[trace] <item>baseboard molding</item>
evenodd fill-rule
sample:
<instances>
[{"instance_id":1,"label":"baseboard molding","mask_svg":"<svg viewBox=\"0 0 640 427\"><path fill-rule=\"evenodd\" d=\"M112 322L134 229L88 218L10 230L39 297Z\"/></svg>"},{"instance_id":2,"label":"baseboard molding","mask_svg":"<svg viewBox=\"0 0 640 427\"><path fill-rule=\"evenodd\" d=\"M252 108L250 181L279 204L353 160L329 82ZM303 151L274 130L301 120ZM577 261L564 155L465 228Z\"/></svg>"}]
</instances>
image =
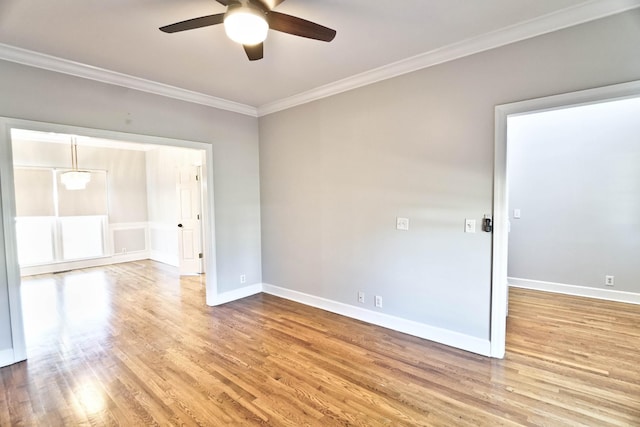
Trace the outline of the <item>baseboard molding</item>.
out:
<instances>
[{"instance_id":1,"label":"baseboard molding","mask_svg":"<svg viewBox=\"0 0 640 427\"><path fill-rule=\"evenodd\" d=\"M224 292L220 294L214 296L210 300L208 292L207 296L207 305L212 306L216 306L251 296L262 292L262 283L258 283L230 291Z\"/></svg>"},{"instance_id":2,"label":"baseboard molding","mask_svg":"<svg viewBox=\"0 0 640 427\"><path fill-rule=\"evenodd\" d=\"M169 255L163 252L151 250L149 254L149 259L165 264L176 267L179 267L179 260L177 256L173 255Z\"/></svg>"},{"instance_id":3,"label":"baseboard molding","mask_svg":"<svg viewBox=\"0 0 640 427\"><path fill-rule=\"evenodd\" d=\"M52 273L64 271L95 267L135 261L149 259L151 255L146 251L140 251L138 252L129 252L125 254L116 254L111 256L98 258L49 264L37 266L25 267L20 269L21 276L27 276Z\"/></svg>"},{"instance_id":4,"label":"baseboard molding","mask_svg":"<svg viewBox=\"0 0 640 427\"><path fill-rule=\"evenodd\" d=\"M16 362L14 356L14 352L12 348L4 350L0 350L0 367L2 367L10 365Z\"/></svg>"},{"instance_id":5,"label":"baseboard molding","mask_svg":"<svg viewBox=\"0 0 640 427\"><path fill-rule=\"evenodd\" d=\"M207 305L216 306L257 294L262 292L358 320L446 345L490 357L490 341L449 330L435 327L402 318L357 307L320 297L264 283L261 283L222 293L207 299Z\"/></svg>"},{"instance_id":6,"label":"baseboard molding","mask_svg":"<svg viewBox=\"0 0 640 427\"><path fill-rule=\"evenodd\" d=\"M431 326L417 322L357 307L327 299L264 283L262 283L262 292L341 315L425 339L486 356L490 356L490 341L457 332Z\"/></svg>"},{"instance_id":7,"label":"baseboard molding","mask_svg":"<svg viewBox=\"0 0 640 427\"><path fill-rule=\"evenodd\" d=\"M640 304L640 294L628 292L609 289L605 289L582 286L542 281L518 278L508 277L508 282L510 287L514 287L551 292L576 296L592 298L620 302L635 304Z\"/></svg>"}]
</instances>

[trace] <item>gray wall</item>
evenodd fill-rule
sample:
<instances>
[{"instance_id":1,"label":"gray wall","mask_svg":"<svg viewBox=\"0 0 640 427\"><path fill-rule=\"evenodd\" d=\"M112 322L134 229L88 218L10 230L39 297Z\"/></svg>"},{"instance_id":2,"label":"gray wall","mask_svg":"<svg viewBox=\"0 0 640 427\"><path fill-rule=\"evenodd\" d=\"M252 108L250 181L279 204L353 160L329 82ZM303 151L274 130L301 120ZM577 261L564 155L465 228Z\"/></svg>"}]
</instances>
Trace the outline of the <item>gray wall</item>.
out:
<instances>
[{"instance_id":1,"label":"gray wall","mask_svg":"<svg viewBox=\"0 0 640 427\"><path fill-rule=\"evenodd\" d=\"M640 254L640 98L509 118L508 142L509 198L511 221L511 231L509 237L509 277L599 288L605 288L605 275L615 275L615 287L611 289L640 293L640 269L638 265ZM513 209L520 209L521 219L513 218Z\"/></svg>"},{"instance_id":2,"label":"gray wall","mask_svg":"<svg viewBox=\"0 0 640 427\"><path fill-rule=\"evenodd\" d=\"M243 261L248 283L261 282L259 183L258 160L258 124L255 118L171 99L8 62L0 61L0 116L180 139L207 142L213 144L214 166L214 189L217 251L218 285L221 292L241 286L238 282L238 259ZM10 324L6 319L0 318L0 337L5 336ZM0 295L6 292L6 281L0 283ZM2 340L0 350L10 347L11 343ZM2 264L0 274L6 267Z\"/></svg>"},{"instance_id":3,"label":"gray wall","mask_svg":"<svg viewBox=\"0 0 640 427\"><path fill-rule=\"evenodd\" d=\"M147 221L146 168L144 151L136 151L86 146L79 145L78 150L79 167L94 170L106 170L108 183L109 223L143 222ZM68 144L51 143L15 140L12 145L14 165L21 166L64 168L70 168L70 152Z\"/></svg>"},{"instance_id":4,"label":"gray wall","mask_svg":"<svg viewBox=\"0 0 640 427\"><path fill-rule=\"evenodd\" d=\"M491 213L494 142L494 107L499 104L640 79L640 11L633 11L443 64L260 118L260 151L263 282L354 305L358 289L367 292L367 308L373 309L372 295L383 295L384 305L382 312L485 339L489 338L491 243L489 233L464 234L464 218L481 219L484 213ZM395 216L410 217L410 231L395 231Z\"/></svg>"}]
</instances>

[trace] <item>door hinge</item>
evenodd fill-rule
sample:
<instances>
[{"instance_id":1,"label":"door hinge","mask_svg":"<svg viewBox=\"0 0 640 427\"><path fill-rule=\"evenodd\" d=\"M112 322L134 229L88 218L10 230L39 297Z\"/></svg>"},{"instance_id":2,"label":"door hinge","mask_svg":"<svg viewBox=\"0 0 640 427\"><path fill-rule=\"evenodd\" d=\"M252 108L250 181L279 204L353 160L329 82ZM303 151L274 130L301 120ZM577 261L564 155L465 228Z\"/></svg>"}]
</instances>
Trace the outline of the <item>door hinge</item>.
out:
<instances>
[{"instance_id":1,"label":"door hinge","mask_svg":"<svg viewBox=\"0 0 640 427\"><path fill-rule=\"evenodd\" d=\"M203 258L203 253L199 253L198 257L201 259Z\"/></svg>"},{"instance_id":2,"label":"door hinge","mask_svg":"<svg viewBox=\"0 0 640 427\"><path fill-rule=\"evenodd\" d=\"M199 177L197 174L195 177L196 182L197 181L199 181Z\"/></svg>"},{"instance_id":3,"label":"door hinge","mask_svg":"<svg viewBox=\"0 0 640 427\"><path fill-rule=\"evenodd\" d=\"M197 214L197 220L200 220L200 214Z\"/></svg>"}]
</instances>

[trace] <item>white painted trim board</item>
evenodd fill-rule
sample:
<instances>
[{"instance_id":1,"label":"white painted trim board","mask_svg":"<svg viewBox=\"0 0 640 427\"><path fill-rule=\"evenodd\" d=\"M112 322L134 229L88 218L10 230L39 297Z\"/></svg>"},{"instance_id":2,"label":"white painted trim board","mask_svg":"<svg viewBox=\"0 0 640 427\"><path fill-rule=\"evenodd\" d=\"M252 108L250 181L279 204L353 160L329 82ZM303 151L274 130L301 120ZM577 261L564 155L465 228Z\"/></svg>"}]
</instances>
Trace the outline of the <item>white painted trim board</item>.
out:
<instances>
[{"instance_id":1,"label":"white painted trim board","mask_svg":"<svg viewBox=\"0 0 640 427\"><path fill-rule=\"evenodd\" d=\"M129 75L65 59L13 46L0 43L0 59L25 65L100 82L119 86L193 103L256 117L257 113L256 108L247 105L169 85Z\"/></svg>"},{"instance_id":2,"label":"white painted trim board","mask_svg":"<svg viewBox=\"0 0 640 427\"><path fill-rule=\"evenodd\" d=\"M489 50L591 21L640 7L640 0L592 0L572 7L458 42L349 77L296 95L259 106L257 110L259 117L371 84Z\"/></svg>"},{"instance_id":3,"label":"white painted trim board","mask_svg":"<svg viewBox=\"0 0 640 427\"><path fill-rule=\"evenodd\" d=\"M129 252L125 254L115 254L111 256L80 260L61 262L41 265L24 267L20 269L21 276L26 276L51 273L96 267L143 260L150 259L150 255L148 251L138 251L134 252Z\"/></svg>"},{"instance_id":4,"label":"white painted trim board","mask_svg":"<svg viewBox=\"0 0 640 427\"><path fill-rule=\"evenodd\" d=\"M585 286L535 280L519 278L508 277L508 282L510 287L520 288L550 292L575 296L591 298L619 302L635 304L640 304L640 294L610 289L597 288Z\"/></svg>"},{"instance_id":5,"label":"white painted trim board","mask_svg":"<svg viewBox=\"0 0 640 427\"><path fill-rule=\"evenodd\" d=\"M210 300L207 301L207 304L211 306L215 306L238 300L263 292L263 285L260 283L251 285L230 291L224 292L215 296Z\"/></svg>"},{"instance_id":6,"label":"white painted trim board","mask_svg":"<svg viewBox=\"0 0 640 427\"><path fill-rule=\"evenodd\" d=\"M265 293L283 298L303 304L386 328L457 348L486 356L490 356L490 345L489 341L457 332L428 325L390 315L361 308L316 296L264 283L261 290Z\"/></svg>"},{"instance_id":7,"label":"white painted trim board","mask_svg":"<svg viewBox=\"0 0 640 427\"><path fill-rule=\"evenodd\" d=\"M262 292L306 305L379 326L446 345L486 356L490 356L490 345L489 341L457 332L432 326L386 314L365 309L320 297L264 283L259 283L217 295L210 305L215 306L239 300Z\"/></svg>"},{"instance_id":8,"label":"white painted trim board","mask_svg":"<svg viewBox=\"0 0 640 427\"><path fill-rule=\"evenodd\" d=\"M10 349L0 350L0 368L6 366L10 365L16 362L15 358L14 357L14 353L13 348L8 348Z\"/></svg>"},{"instance_id":9,"label":"white painted trim board","mask_svg":"<svg viewBox=\"0 0 640 427\"><path fill-rule=\"evenodd\" d=\"M591 0L565 9L452 44L351 76L292 96L270 102L257 107L236 102L129 75L60 58L0 43L0 59L25 65L137 90L184 101L208 106L254 117L259 117L398 76L513 43L609 16L640 7L640 0Z\"/></svg>"}]
</instances>

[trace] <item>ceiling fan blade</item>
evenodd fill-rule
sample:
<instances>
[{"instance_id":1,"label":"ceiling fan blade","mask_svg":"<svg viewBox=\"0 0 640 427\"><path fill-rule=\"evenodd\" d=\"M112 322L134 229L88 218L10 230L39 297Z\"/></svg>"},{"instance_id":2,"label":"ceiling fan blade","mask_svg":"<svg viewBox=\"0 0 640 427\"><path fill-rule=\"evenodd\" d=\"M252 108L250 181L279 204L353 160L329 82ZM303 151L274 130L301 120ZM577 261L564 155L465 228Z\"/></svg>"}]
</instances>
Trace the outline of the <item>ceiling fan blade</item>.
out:
<instances>
[{"instance_id":1,"label":"ceiling fan blade","mask_svg":"<svg viewBox=\"0 0 640 427\"><path fill-rule=\"evenodd\" d=\"M219 3L225 6L228 6L229 4L229 0L215 0Z\"/></svg>"},{"instance_id":2,"label":"ceiling fan blade","mask_svg":"<svg viewBox=\"0 0 640 427\"><path fill-rule=\"evenodd\" d=\"M327 27L296 17L273 11L268 13L267 18L270 29L294 35L322 41L329 42L335 38L336 31Z\"/></svg>"},{"instance_id":3,"label":"ceiling fan blade","mask_svg":"<svg viewBox=\"0 0 640 427\"><path fill-rule=\"evenodd\" d=\"M259 60L263 58L263 43L260 43L256 45L243 45L245 51L249 60L252 61Z\"/></svg>"},{"instance_id":4,"label":"ceiling fan blade","mask_svg":"<svg viewBox=\"0 0 640 427\"><path fill-rule=\"evenodd\" d=\"M215 25L223 23L225 13L219 13L221 14L210 15L191 19L179 22L158 28L162 31L168 33L172 33Z\"/></svg>"}]
</instances>

